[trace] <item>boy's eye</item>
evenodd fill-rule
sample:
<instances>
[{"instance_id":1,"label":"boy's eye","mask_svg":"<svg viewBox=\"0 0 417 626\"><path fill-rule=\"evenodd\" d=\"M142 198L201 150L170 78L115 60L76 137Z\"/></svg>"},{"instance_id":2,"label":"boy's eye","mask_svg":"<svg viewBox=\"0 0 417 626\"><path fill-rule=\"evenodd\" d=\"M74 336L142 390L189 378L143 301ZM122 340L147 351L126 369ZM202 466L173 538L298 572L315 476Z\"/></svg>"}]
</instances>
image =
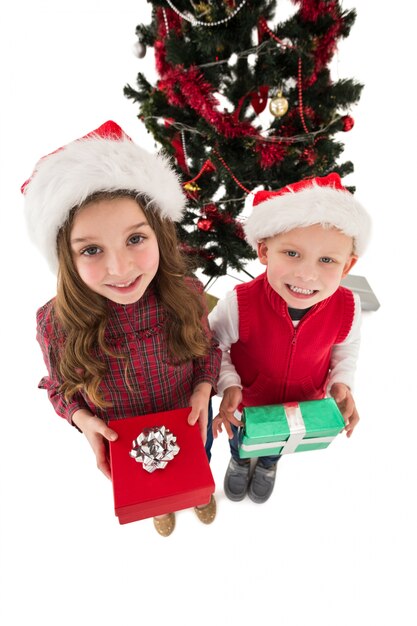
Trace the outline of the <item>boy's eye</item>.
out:
<instances>
[{"instance_id":1,"label":"boy's eye","mask_svg":"<svg viewBox=\"0 0 417 626\"><path fill-rule=\"evenodd\" d=\"M335 262L329 257L321 257L320 260L322 263L329 264Z\"/></svg>"},{"instance_id":2,"label":"boy's eye","mask_svg":"<svg viewBox=\"0 0 417 626\"><path fill-rule=\"evenodd\" d=\"M298 253L297 252L293 250L288 250L290 251L286 251L286 255L290 257L297 257L298 255Z\"/></svg>"},{"instance_id":3,"label":"boy's eye","mask_svg":"<svg viewBox=\"0 0 417 626\"><path fill-rule=\"evenodd\" d=\"M134 245L142 243L142 242L144 239L144 237L142 235L136 234L134 235L133 235L129 238L128 243Z\"/></svg>"},{"instance_id":4,"label":"boy's eye","mask_svg":"<svg viewBox=\"0 0 417 626\"><path fill-rule=\"evenodd\" d=\"M85 256L94 256L100 252L100 248L97 246L91 246L87 248L86 248L83 250L82 250L81 254Z\"/></svg>"}]
</instances>

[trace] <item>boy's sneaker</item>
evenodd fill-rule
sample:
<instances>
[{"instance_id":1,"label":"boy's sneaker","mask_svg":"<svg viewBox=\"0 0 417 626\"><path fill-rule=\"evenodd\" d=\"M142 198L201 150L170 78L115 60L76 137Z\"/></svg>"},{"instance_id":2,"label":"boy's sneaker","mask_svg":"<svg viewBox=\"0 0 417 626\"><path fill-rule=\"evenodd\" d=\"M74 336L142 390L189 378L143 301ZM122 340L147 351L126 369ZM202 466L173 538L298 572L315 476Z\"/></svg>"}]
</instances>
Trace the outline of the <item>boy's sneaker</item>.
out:
<instances>
[{"instance_id":1,"label":"boy's sneaker","mask_svg":"<svg viewBox=\"0 0 417 626\"><path fill-rule=\"evenodd\" d=\"M277 467L277 463L269 468L265 468L258 460L249 485L248 496L254 503L263 503L268 500L273 491L275 482Z\"/></svg>"},{"instance_id":2,"label":"boy's sneaker","mask_svg":"<svg viewBox=\"0 0 417 626\"><path fill-rule=\"evenodd\" d=\"M225 476L224 483L224 490L227 497L233 501L241 501L245 496L247 492L250 476L250 460L238 461L231 457Z\"/></svg>"}]
</instances>

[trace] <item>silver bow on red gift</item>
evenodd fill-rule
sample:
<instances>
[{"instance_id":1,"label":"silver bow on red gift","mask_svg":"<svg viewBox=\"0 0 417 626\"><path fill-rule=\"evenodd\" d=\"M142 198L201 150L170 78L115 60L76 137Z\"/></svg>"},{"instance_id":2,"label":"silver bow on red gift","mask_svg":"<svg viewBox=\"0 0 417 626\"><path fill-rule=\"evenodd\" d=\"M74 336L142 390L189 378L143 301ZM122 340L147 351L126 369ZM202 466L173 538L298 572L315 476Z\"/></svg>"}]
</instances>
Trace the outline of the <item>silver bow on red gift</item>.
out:
<instances>
[{"instance_id":1,"label":"silver bow on red gift","mask_svg":"<svg viewBox=\"0 0 417 626\"><path fill-rule=\"evenodd\" d=\"M132 443L132 448L128 454L137 461L142 463L145 470L151 473L157 469L164 469L170 460L171 461L180 449L176 442L176 436L171 433L165 426L146 428Z\"/></svg>"}]
</instances>

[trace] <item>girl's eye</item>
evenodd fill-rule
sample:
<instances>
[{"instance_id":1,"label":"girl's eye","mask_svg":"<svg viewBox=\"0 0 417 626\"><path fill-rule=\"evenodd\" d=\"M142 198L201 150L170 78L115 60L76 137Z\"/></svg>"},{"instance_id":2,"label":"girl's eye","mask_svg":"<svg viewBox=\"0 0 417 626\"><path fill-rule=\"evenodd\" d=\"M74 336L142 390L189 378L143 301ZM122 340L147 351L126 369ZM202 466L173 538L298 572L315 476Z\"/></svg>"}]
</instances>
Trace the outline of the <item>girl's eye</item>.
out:
<instances>
[{"instance_id":1,"label":"girl's eye","mask_svg":"<svg viewBox=\"0 0 417 626\"><path fill-rule=\"evenodd\" d=\"M132 245L136 245L142 243L144 239L144 238L142 235L136 234L134 235L133 235L129 238L128 243Z\"/></svg>"},{"instance_id":2,"label":"girl's eye","mask_svg":"<svg viewBox=\"0 0 417 626\"><path fill-rule=\"evenodd\" d=\"M82 249L81 255L88 256L93 256L97 255L100 251L100 248L97 246L91 246L87 248L83 250Z\"/></svg>"},{"instance_id":3,"label":"girl's eye","mask_svg":"<svg viewBox=\"0 0 417 626\"><path fill-rule=\"evenodd\" d=\"M322 263L329 264L335 262L329 257L321 257L320 260Z\"/></svg>"},{"instance_id":4,"label":"girl's eye","mask_svg":"<svg viewBox=\"0 0 417 626\"><path fill-rule=\"evenodd\" d=\"M288 250L290 251L286 251L286 255L293 258L298 256L298 253L297 252L293 250Z\"/></svg>"}]
</instances>

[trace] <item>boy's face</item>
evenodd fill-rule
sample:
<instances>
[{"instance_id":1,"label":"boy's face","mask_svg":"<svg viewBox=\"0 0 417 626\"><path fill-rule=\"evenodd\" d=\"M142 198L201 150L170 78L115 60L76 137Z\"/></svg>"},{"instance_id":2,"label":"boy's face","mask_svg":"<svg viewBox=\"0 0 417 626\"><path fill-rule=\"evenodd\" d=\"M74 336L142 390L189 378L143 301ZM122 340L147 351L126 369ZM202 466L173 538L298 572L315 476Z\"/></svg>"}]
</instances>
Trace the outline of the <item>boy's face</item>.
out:
<instances>
[{"instance_id":1,"label":"boy's face","mask_svg":"<svg viewBox=\"0 0 417 626\"><path fill-rule=\"evenodd\" d=\"M356 262L357 257L352 254L353 243L352 238L333 228L325 228L320 225L307 226L282 233L258 243L258 256L261 263L267 266L267 277L272 288L285 300L289 307L301 309L308 308L329 297L337 290L343 277L347 274Z\"/></svg>"}]
</instances>

